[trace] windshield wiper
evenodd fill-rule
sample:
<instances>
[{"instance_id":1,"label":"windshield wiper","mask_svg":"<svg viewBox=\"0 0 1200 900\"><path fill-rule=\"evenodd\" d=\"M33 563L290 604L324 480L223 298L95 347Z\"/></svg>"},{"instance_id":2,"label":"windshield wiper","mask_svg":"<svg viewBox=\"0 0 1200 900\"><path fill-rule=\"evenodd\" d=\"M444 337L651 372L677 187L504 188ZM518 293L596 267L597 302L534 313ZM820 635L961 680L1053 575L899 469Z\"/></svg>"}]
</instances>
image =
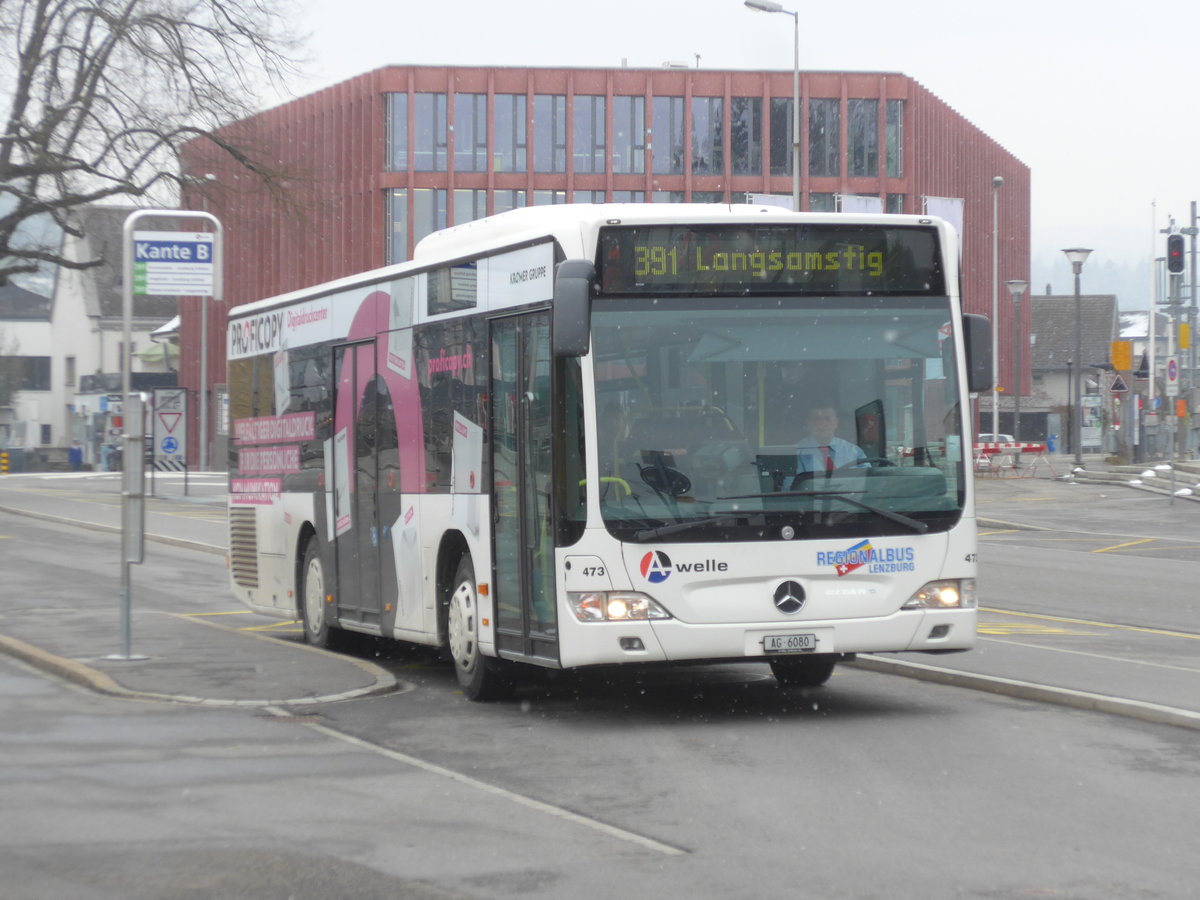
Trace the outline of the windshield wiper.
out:
<instances>
[{"instance_id":1,"label":"windshield wiper","mask_svg":"<svg viewBox=\"0 0 1200 900\"><path fill-rule=\"evenodd\" d=\"M739 517L727 515L691 519L673 524L638 531L633 534L634 541L642 541L665 537L687 531L702 526L730 526L738 524Z\"/></svg>"},{"instance_id":2,"label":"windshield wiper","mask_svg":"<svg viewBox=\"0 0 1200 900\"><path fill-rule=\"evenodd\" d=\"M862 494L867 492L860 491L808 490L806 491L791 491L718 497L718 500L760 499L780 497L827 497L850 504L912 529L918 533L925 533L930 529L928 524L908 516L854 499L850 494Z\"/></svg>"}]
</instances>

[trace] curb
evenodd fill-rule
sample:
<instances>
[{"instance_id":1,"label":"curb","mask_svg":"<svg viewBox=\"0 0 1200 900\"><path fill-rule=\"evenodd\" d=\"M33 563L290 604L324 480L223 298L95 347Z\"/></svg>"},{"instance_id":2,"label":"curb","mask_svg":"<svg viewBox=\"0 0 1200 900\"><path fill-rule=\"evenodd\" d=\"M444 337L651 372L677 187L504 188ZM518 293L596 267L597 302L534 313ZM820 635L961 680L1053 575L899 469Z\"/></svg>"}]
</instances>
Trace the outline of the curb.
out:
<instances>
[{"instance_id":1,"label":"curb","mask_svg":"<svg viewBox=\"0 0 1200 900\"><path fill-rule=\"evenodd\" d=\"M1080 710L1118 715L1145 722L1200 730L1200 713L1151 703L1037 684L999 677L974 674L912 662L884 659L872 654L861 654L854 660L846 664L863 670L911 678L949 686L965 688L1016 698L1064 706Z\"/></svg>"},{"instance_id":2,"label":"curb","mask_svg":"<svg viewBox=\"0 0 1200 900\"><path fill-rule=\"evenodd\" d=\"M374 677L375 684L333 694L283 699L249 699L235 700L132 690L121 685L106 673L80 662L58 656L36 646L0 633L0 651L21 661L34 668L93 691L124 699L176 703L214 708L260 708L273 706L325 704L389 693L406 693L416 688L412 683L400 681L387 671L373 663L335 654L339 659L350 663ZM249 632L239 632L218 624L173 613L162 613L171 617L260 640L275 641L275 639ZM294 644L294 649L321 654L329 652L306 644Z\"/></svg>"}]
</instances>

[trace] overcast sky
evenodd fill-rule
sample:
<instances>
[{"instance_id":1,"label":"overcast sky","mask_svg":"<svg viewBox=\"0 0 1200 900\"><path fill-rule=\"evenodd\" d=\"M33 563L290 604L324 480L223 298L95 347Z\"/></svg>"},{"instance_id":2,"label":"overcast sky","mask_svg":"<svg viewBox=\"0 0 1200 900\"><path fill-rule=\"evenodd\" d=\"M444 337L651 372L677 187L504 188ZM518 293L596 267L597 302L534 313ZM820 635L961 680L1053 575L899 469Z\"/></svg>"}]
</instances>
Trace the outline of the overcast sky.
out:
<instances>
[{"instance_id":1,"label":"overcast sky","mask_svg":"<svg viewBox=\"0 0 1200 900\"><path fill-rule=\"evenodd\" d=\"M897 71L914 78L1027 164L1032 172L1033 279L1038 292L1053 274L1055 292L1070 292L1069 267L1057 261L1062 247L1087 246L1096 250L1083 275L1083 291L1110 292L1104 285L1087 282L1112 264L1134 267L1163 252L1164 237L1153 235L1172 216L1187 226L1191 200L1200 200L1200 124L1187 82L1200 36L1200 4L1178 3L1141 7L1101 0L1087 3L1058 0L1010 0L1003 4L973 4L955 0L858 0L854 4L785 2L785 8L799 9L802 70ZM310 34L310 76L295 87L300 95L387 64L609 67L658 67L667 60L721 69L792 69L793 23L791 16L756 12L737 0L610 0L598 3L497 0L383 4L375 0L298 0L307 17L296 25ZM1122 297L1122 307L1142 305L1136 298Z\"/></svg>"}]
</instances>

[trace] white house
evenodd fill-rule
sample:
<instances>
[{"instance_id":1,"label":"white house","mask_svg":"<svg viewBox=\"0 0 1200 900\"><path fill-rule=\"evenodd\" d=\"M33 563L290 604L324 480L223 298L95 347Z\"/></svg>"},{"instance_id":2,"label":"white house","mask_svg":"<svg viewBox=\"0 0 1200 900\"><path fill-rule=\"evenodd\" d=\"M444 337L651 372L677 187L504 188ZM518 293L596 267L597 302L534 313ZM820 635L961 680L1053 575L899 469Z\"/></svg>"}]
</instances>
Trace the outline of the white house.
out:
<instances>
[{"instance_id":1,"label":"white house","mask_svg":"<svg viewBox=\"0 0 1200 900\"><path fill-rule=\"evenodd\" d=\"M76 439L84 446L84 464L101 465L107 455L103 448L115 438L109 407L110 396L121 392L121 358L124 351L122 278L123 224L132 207L90 206L73 211L72 219L82 232L82 238L64 234L62 248L64 258L81 261L100 260L100 265L80 270L61 267L56 271L51 298L39 297L12 285L0 286L0 352L22 376L21 385L7 409L0 411L0 447L19 451L27 470L67 464L67 450ZM150 333L172 319L178 311L177 297L134 297L130 354L134 389L174 386L178 346L153 342ZM143 220L148 230L170 230L170 225Z\"/></svg>"}]
</instances>

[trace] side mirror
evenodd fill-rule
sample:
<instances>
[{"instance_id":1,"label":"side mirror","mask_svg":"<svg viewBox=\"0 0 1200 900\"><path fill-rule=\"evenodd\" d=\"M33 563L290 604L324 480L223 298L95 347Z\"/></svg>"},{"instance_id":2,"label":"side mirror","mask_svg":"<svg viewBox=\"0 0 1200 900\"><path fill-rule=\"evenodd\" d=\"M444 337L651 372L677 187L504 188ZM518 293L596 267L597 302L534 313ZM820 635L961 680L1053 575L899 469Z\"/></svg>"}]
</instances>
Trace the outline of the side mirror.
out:
<instances>
[{"instance_id":1,"label":"side mirror","mask_svg":"<svg viewBox=\"0 0 1200 900\"><path fill-rule=\"evenodd\" d=\"M963 331L967 370L967 387L969 392L981 392L989 390L992 386L992 367L991 324L986 317L975 314L963 314Z\"/></svg>"},{"instance_id":2,"label":"side mirror","mask_svg":"<svg viewBox=\"0 0 1200 900\"><path fill-rule=\"evenodd\" d=\"M556 358L584 356L588 352L590 344L590 315L591 289L596 275L594 265L588 260L566 260L559 264L556 269L552 323L552 342L553 354Z\"/></svg>"}]
</instances>

